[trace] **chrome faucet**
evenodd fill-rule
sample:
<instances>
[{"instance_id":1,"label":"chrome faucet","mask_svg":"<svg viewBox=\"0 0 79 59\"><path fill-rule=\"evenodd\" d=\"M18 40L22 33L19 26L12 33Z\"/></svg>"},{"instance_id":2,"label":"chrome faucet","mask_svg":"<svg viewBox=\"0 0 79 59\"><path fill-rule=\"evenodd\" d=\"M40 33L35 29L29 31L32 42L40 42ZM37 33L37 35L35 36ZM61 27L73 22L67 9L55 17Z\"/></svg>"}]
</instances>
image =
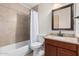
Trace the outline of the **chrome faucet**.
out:
<instances>
[{"instance_id":1,"label":"chrome faucet","mask_svg":"<svg viewBox=\"0 0 79 59\"><path fill-rule=\"evenodd\" d=\"M60 29L58 36L63 36L63 34L62 34Z\"/></svg>"}]
</instances>

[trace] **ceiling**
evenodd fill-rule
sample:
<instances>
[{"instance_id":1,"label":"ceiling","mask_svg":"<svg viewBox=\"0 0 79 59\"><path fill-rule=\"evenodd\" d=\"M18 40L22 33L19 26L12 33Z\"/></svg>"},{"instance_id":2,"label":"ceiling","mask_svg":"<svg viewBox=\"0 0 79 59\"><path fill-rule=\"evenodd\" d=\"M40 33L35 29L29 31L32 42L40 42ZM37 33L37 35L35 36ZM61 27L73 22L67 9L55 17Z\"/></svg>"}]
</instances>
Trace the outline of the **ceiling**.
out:
<instances>
[{"instance_id":1,"label":"ceiling","mask_svg":"<svg viewBox=\"0 0 79 59\"><path fill-rule=\"evenodd\" d=\"M22 5L30 9L34 7L40 3L22 3Z\"/></svg>"}]
</instances>

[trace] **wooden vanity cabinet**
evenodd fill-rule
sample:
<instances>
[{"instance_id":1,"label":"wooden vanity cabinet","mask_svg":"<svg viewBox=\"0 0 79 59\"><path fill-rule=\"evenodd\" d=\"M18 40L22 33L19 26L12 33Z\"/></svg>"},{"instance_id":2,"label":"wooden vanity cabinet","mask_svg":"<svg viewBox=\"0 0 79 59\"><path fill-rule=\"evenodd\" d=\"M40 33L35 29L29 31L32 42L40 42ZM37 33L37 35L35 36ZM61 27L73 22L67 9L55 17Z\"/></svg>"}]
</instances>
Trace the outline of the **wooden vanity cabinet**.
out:
<instances>
[{"instance_id":1,"label":"wooden vanity cabinet","mask_svg":"<svg viewBox=\"0 0 79 59\"><path fill-rule=\"evenodd\" d=\"M58 53L58 56L76 56L76 52L75 52L68 50L62 48L58 48L57 52L58 51L57 55Z\"/></svg>"},{"instance_id":2,"label":"wooden vanity cabinet","mask_svg":"<svg viewBox=\"0 0 79 59\"><path fill-rule=\"evenodd\" d=\"M54 40L49 39L45 39L45 56L75 56L79 55L79 51L77 50L79 50L79 46L75 44L68 43Z\"/></svg>"},{"instance_id":3,"label":"wooden vanity cabinet","mask_svg":"<svg viewBox=\"0 0 79 59\"><path fill-rule=\"evenodd\" d=\"M45 51L45 55L48 56L53 56L51 55L56 56L56 47L53 46L49 44L46 44L45 47L46 48Z\"/></svg>"}]
</instances>

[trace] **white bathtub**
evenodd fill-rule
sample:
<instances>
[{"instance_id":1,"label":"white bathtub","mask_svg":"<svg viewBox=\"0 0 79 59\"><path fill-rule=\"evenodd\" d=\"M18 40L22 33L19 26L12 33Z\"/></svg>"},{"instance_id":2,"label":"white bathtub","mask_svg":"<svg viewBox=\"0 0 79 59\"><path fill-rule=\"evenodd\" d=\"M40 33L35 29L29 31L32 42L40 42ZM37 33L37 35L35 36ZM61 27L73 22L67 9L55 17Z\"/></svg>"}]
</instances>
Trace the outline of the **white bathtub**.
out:
<instances>
[{"instance_id":1,"label":"white bathtub","mask_svg":"<svg viewBox=\"0 0 79 59\"><path fill-rule=\"evenodd\" d=\"M28 41L23 41L18 43L9 45L2 47L0 47L0 56L23 56L29 53L30 51L31 53L31 49L29 48L30 40L26 40Z\"/></svg>"}]
</instances>

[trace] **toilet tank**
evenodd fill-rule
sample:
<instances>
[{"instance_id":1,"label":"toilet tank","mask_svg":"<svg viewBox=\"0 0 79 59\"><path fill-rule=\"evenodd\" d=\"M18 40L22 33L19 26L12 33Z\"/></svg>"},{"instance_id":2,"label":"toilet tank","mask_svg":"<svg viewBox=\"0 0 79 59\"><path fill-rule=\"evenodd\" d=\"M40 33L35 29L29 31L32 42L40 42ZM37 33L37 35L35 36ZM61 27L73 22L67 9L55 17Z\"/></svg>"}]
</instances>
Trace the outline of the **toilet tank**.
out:
<instances>
[{"instance_id":1,"label":"toilet tank","mask_svg":"<svg viewBox=\"0 0 79 59\"><path fill-rule=\"evenodd\" d=\"M39 34L37 38L37 41L43 43L44 43L44 38L45 34Z\"/></svg>"}]
</instances>

